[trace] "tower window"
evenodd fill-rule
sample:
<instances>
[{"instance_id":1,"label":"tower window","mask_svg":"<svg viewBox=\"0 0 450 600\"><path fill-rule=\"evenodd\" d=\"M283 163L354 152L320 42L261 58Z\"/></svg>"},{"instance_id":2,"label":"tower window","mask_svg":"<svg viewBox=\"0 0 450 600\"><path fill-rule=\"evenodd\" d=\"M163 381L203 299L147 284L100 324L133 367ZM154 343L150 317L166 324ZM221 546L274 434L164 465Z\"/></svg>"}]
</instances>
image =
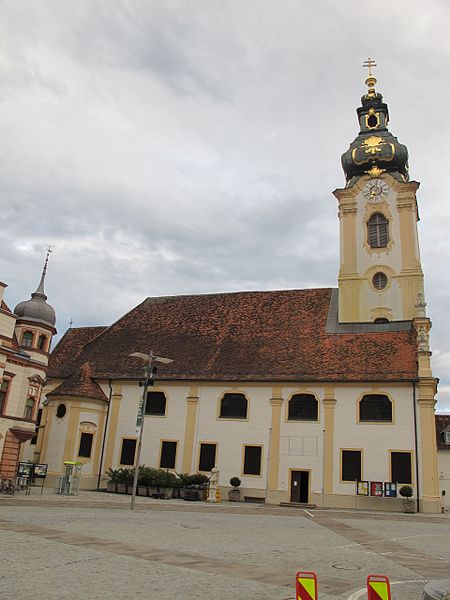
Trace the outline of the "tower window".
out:
<instances>
[{"instance_id":1,"label":"tower window","mask_svg":"<svg viewBox=\"0 0 450 600\"><path fill-rule=\"evenodd\" d=\"M240 393L225 393L221 400L220 407L220 418L226 418L247 419L247 400L244 394Z\"/></svg>"},{"instance_id":2,"label":"tower window","mask_svg":"<svg viewBox=\"0 0 450 600\"><path fill-rule=\"evenodd\" d=\"M359 413L360 421L371 422L392 422L392 404L388 396L381 394L368 394L362 398L359 404Z\"/></svg>"},{"instance_id":3,"label":"tower window","mask_svg":"<svg viewBox=\"0 0 450 600\"><path fill-rule=\"evenodd\" d=\"M25 331L22 337L22 346L26 347L30 347L33 345L33 341L34 337L33 332L29 331Z\"/></svg>"},{"instance_id":4,"label":"tower window","mask_svg":"<svg viewBox=\"0 0 450 600\"><path fill-rule=\"evenodd\" d=\"M315 397L311 394L294 394L289 401L288 408L288 420L297 421L318 421L318 403Z\"/></svg>"},{"instance_id":5,"label":"tower window","mask_svg":"<svg viewBox=\"0 0 450 600\"><path fill-rule=\"evenodd\" d=\"M38 348L41 350L45 350L46 348L47 337L44 335L40 335L39 337L38 344Z\"/></svg>"},{"instance_id":6,"label":"tower window","mask_svg":"<svg viewBox=\"0 0 450 600\"><path fill-rule=\"evenodd\" d=\"M373 129L377 127L379 123L378 118L376 115L370 115L367 120L367 124L370 129Z\"/></svg>"},{"instance_id":7,"label":"tower window","mask_svg":"<svg viewBox=\"0 0 450 600\"><path fill-rule=\"evenodd\" d=\"M382 248L386 247L389 241L388 225L388 221L384 215L380 213L374 213L369 219L367 223L368 235L368 243L371 248Z\"/></svg>"},{"instance_id":8,"label":"tower window","mask_svg":"<svg viewBox=\"0 0 450 600\"><path fill-rule=\"evenodd\" d=\"M373 276L372 283L375 289L380 290L386 288L388 281L388 279L386 275L382 272L378 272Z\"/></svg>"}]
</instances>

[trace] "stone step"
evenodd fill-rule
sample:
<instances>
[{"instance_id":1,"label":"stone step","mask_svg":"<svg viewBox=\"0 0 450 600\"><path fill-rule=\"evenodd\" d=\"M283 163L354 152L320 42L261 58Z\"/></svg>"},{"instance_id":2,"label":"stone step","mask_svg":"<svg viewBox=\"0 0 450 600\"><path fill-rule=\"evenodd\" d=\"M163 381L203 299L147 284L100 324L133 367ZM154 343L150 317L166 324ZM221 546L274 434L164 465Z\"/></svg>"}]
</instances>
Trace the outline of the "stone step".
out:
<instances>
[{"instance_id":1,"label":"stone step","mask_svg":"<svg viewBox=\"0 0 450 600\"><path fill-rule=\"evenodd\" d=\"M316 508L316 504L305 503L289 502L280 502L280 506L285 507L299 508L306 509L304 508L314 509Z\"/></svg>"}]
</instances>

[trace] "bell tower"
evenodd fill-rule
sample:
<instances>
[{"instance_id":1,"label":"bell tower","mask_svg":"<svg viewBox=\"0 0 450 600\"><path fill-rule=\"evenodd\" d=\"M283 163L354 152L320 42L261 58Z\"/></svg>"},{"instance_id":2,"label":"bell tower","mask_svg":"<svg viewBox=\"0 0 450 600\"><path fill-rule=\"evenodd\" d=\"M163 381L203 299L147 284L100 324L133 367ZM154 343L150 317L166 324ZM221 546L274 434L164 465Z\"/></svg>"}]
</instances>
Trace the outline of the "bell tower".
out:
<instances>
[{"instance_id":1,"label":"bell tower","mask_svg":"<svg viewBox=\"0 0 450 600\"><path fill-rule=\"evenodd\" d=\"M364 65L370 70L366 80L367 92L361 97L361 105L357 110L360 132L342 157L342 164L346 179L346 188L335 190L334 194L338 200L340 225L339 316L339 322L377 322L411 320L415 315L418 294L423 295L423 275L420 259L417 228L418 214L416 195L419 184L408 179L408 150L388 130L389 112L381 94L375 91L376 80L372 73L375 62L369 58Z\"/></svg>"}]
</instances>

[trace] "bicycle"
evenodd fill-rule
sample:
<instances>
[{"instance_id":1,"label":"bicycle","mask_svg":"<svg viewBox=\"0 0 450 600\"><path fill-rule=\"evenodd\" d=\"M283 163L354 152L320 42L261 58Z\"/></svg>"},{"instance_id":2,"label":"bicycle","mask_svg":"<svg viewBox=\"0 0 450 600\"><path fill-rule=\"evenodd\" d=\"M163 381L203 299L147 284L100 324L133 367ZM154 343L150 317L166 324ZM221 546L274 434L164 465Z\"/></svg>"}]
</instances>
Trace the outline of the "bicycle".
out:
<instances>
[{"instance_id":1,"label":"bicycle","mask_svg":"<svg viewBox=\"0 0 450 600\"><path fill-rule=\"evenodd\" d=\"M0 481L0 492L4 494L5 495L14 495L15 490L15 486L11 479L5 479Z\"/></svg>"}]
</instances>

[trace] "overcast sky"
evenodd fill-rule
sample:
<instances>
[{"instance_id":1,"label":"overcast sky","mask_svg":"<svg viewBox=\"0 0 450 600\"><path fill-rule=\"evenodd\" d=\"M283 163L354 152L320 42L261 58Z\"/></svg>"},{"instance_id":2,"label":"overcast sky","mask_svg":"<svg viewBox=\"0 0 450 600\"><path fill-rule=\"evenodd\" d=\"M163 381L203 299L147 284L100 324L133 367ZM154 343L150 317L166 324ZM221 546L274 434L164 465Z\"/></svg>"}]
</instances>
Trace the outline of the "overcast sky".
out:
<instances>
[{"instance_id":1,"label":"overcast sky","mask_svg":"<svg viewBox=\"0 0 450 600\"><path fill-rule=\"evenodd\" d=\"M418 194L420 217L419 232L429 316L432 320L433 369L441 381L438 408L450 411L449 229L450 171L448 84L450 6L447 0L380 0L372 5L359 1L241 0L144 0L1 0L0 5L0 192L2 223L0 279L9 285L4 297L12 308L36 289L47 245L52 245L46 288L50 303L56 308L59 335L66 330L71 319L74 326L107 325L147 297L169 294L336 286L339 262L337 205L331 191L345 184L339 158L359 132L355 111L365 90L363 62L369 55L376 58L378 86L390 108L390 129L409 149L411 178L421 182Z\"/></svg>"}]
</instances>

